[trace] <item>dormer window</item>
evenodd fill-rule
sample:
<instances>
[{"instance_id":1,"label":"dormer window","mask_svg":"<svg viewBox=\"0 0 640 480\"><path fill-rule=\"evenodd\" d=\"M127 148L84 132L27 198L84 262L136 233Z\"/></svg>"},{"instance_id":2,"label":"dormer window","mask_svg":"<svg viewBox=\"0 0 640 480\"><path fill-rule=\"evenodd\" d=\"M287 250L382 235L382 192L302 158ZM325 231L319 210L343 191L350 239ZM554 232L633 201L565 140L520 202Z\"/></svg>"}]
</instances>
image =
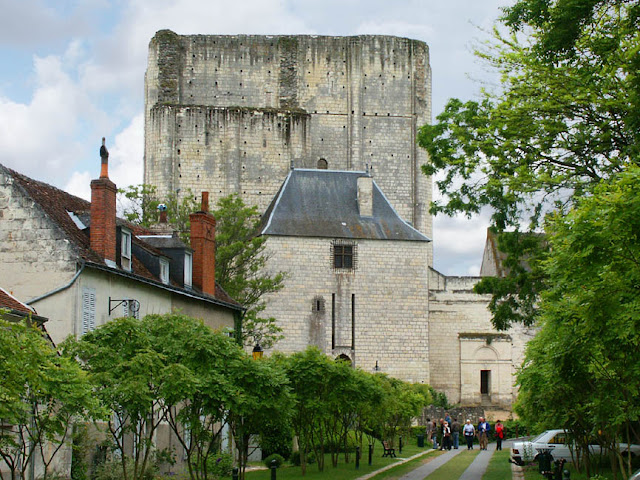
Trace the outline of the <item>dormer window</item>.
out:
<instances>
[{"instance_id":1,"label":"dormer window","mask_svg":"<svg viewBox=\"0 0 640 480\"><path fill-rule=\"evenodd\" d=\"M132 271L132 261L131 248L132 236L131 232L123 228L121 231L121 268L127 271Z\"/></svg>"},{"instance_id":2,"label":"dormer window","mask_svg":"<svg viewBox=\"0 0 640 480\"><path fill-rule=\"evenodd\" d=\"M191 252L185 252L184 263L184 286L190 288L191 288L192 284L192 275L193 257Z\"/></svg>"},{"instance_id":3,"label":"dormer window","mask_svg":"<svg viewBox=\"0 0 640 480\"><path fill-rule=\"evenodd\" d=\"M169 262L167 259L161 258L159 259L160 265L160 274L159 272L160 279L163 284L168 284L169 282Z\"/></svg>"}]
</instances>

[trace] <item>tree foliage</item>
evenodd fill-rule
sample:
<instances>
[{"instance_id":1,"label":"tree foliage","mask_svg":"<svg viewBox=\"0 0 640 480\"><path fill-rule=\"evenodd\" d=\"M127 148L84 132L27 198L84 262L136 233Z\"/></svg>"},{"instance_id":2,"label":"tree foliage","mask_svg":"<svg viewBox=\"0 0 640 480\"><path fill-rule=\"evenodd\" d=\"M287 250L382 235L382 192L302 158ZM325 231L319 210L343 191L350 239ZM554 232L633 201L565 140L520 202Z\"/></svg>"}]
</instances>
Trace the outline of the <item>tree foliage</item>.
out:
<instances>
[{"instance_id":1,"label":"tree foliage","mask_svg":"<svg viewBox=\"0 0 640 480\"><path fill-rule=\"evenodd\" d=\"M288 356L276 356L277 360L283 367L288 377L294 398L292 425L299 442L300 454L303 476L306 472L308 454L313 452L317 461L318 469L323 472L325 454L330 452L333 466L337 465L339 451L354 451L349 446L349 436L355 429L355 437L362 452L364 433L372 444L375 438L387 440L393 443L399 429L410 425L412 419L420 413L423 407L432 403L429 386L414 385L380 374L373 375L354 368L344 360L333 360L313 346Z\"/></svg>"},{"instance_id":2,"label":"tree foliage","mask_svg":"<svg viewBox=\"0 0 640 480\"><path fill-rule=\"evenodd\" d=\"M444 199L431 205L433 213L474 215L486 206L492 209L492 223L499 233L509 228L538 228L543 215L553 210L569 207L603 181L623 171L628 165L637 164L640 141L640 86L639 82L640 8L637 1L611 0L521 0L505 9L501 22L511 31L511 35L494 30L494 41L478 55L501 73L501 87L495 91L483 91L479 100L463 102L457 99L450 100L434 125L425 125L420 129L418 142L429 152L430 163L423 167L424 174L437 176L436 183ZM495 303L520 301L518 291L502 296L508 285L484 285L485 291L493 292ZM493 312L500 327L521 319L512 308L499 308ZM517 252L506 251L518 263Z\"/></svg>"},{"instance_id":3,"label":"tree foliage","mask_svg":"<svg viewBox=\"0 0 640 480\"><path fill-rule=\"evenodd\" d=\"M283 337L274 317L265 318L260 315L265 309L265 296L276 292L283 288L286 276L285 272L272 272L267 269L268 256L265 251L266 237L257 235L261 217L256 206L247 206L238 195L233 194L220 199L212 213L216 219L216 282L235 300L247 308L243 321L242 340L243 344L252 346L258 343L265 347L270 347ZM177 194L171 194L161 202L158 198L155 186L145 185L136 185L120 191L120 195L125 197L120 203L128 205L124 208L124 216L131 222L148 227L158 221L157 208L160 203L167 205L167 220L179 233L183 241L189 243L190 226L189 215L201 208L189 190L179 198Z\"/></svg>"},{"instance_id":4,"label":"tree foliage","mask_svg":"<svg viewBox=\"0 0 640 480\"><path fill-rule=\"evenodd\" d=\"M28 319L22 322L10 322L3 319L0 309L0 406L0 417L4 425L0 430L0 455L15 478L25 478L27 468L37 455L41 457L44 467L44 479L50 474L49 467L68 439L74 420L100 415L99 405L92 396L91 387L85 375L73 358L59 355L42 331L34 326Z\"/></svg>"},{"instance_id":5,"label":"tree foliage","mask_svg":"<svg viewBox=\"0 0 640 480\"><path fill-rule=\"evenodd\" d=\"M541 332L528 346L525 366L518 375L520 390L518 412L525 419L542 427L564 427L573 434L583 458L582 466L589 472L592 467L587 446L594 438L611 448L612 467L621 469L627 477L631 472L631 464L623 459L617 447L618 442L637 438L640 433L632 431L640 414L640 211L640 168L630 166L628 171L594 189L592 196L583 199L566 215L556 214L548 220L550 250L543 268L548 277L548 289L543 292L540 308Z\"/></svg>"},{"instance_id":6,"label":"tree foliage","mask_svg":"<svg viewBox=\"0 0 640 480\"><path fill-rule=\"evenodd\" d=\"M265 308L265 295L275 293L283 288L286 276L285 272L272 272L267 269L268 256L265 251L266 236L258 236L260 217L256 206L247 206L238 195L233 194L219 200L213 213L216 218L216 281L229 295L247 308L243 323L243 342L249 346L259 341L263 346L269 347L282 338L281 329L277 326L275 318L262 318L261 313Z\"/></svg>"}]
</instances>

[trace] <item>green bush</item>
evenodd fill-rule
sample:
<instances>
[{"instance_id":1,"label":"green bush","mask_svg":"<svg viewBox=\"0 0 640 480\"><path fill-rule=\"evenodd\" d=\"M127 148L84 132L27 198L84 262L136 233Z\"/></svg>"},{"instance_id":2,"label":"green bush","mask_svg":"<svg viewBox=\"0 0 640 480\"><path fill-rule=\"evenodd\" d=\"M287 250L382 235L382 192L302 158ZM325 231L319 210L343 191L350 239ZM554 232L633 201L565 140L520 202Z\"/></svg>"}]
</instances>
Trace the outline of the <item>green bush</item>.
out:
<instances>
[{"instance_id":1,"label":"green bush","mask_svg":"<svg viewBox=\"0 0 640 480\"><path fill-rule=\"evenodd\" d=\"M282 456L286 459L289 459L292 451L293 435L290 423L270 422L261 434L259 440L259 444L262 451L262 458L264 459L272 454L276 453Z\"/></svg>"},{"instance_id":2,"label":"green bush","mask_svg":"<svg viewBox=\"0 0 640 480\"><path fill-rule=\"evenodd\" d=\"M290 458L290 462L295 466L300 466L301 464L300 452L296 451L291 454ZM310 452L308 453L307 454L307 464L312 464L316 462L316 456L314 452Z\"/></svg>"},{"instance_id":3,"label":"green bush","mask_svg":"<svg viewBox=\"0 0 640 480\"><path fill-rule=\"evenodd\" d=\"M263 463L268 467L266 468L271 468L273 461L277 462L276 463L276 467L279 468L284 464L285 460L281 455L277 454L272 454L263 460Z\"/></svg>"},{"instance_id":4,"label":"green bush","mask_svg":"<svg viewBox=\"0 0 640 480\"><path fill-rule=\"evenodd\" d=\"M230 454L222 452L218 452L217 454L210 456L207 460L207 469L209 474L216 478L226 477L231 476L233 467L233 456Z\"/></svg>"}]
</instances>

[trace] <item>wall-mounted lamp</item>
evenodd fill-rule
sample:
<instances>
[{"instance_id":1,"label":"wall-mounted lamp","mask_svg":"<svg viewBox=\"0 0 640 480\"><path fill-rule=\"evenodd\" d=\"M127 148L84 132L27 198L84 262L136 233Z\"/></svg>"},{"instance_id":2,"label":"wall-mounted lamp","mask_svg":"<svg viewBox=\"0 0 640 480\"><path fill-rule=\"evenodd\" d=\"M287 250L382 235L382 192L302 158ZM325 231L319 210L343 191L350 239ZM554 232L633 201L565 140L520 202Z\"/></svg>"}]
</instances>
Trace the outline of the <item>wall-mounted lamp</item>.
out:
<instances>
[{"instance_id":1,"label":"wall-mounted lamp","mask_svg":"<svg viewBox=\"0 0 640 480\"><path fill-rule=\"evenodd\" d=\"M253 349L252 352L252 356L254 360L256 360L262 358L264 353L262 348L259 343L260 342L256 342L256 344Z\"/></svg>"},{"instance_id":2,"label":"wall-mounted lamp","mask_svg":"<svg viewBox=\"0 0 640 480\"><path fill-rule=\"evenodd\" d=\"M109 296L109 316L117 308L121 305L126 304L128 309L129 315L134 314L133 317L139 311L140 307L140 302L134 299L113 299Z\"/></svg>"},{"instance_id":3,"label":"wall-mounted lamp","mask_svg":"<svg viewBox=\"0 0 640 480\"><path fill-rule=\"evenodd\" d=\"M379 363L378 365L378 361L377 359L375 365L374 370L375 372L379 372L380 370Z\"/></svg>"}]
</instances>

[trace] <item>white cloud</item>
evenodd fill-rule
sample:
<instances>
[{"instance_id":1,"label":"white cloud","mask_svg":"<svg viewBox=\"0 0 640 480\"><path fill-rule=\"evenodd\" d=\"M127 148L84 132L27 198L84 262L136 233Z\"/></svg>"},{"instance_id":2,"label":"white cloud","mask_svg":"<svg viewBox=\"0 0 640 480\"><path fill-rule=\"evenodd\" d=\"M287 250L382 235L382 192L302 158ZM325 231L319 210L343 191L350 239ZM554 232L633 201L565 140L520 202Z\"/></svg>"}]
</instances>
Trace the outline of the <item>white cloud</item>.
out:
<instances>
[{"instance_id":1,"label":"white cloud","mask_svg":"<svg viewBox=\"0 0 640 480\"><path fill-rule=\"evenodd\" d=\"M91 192L90 183L92 179L97 178L97 174L93 175L89 172L85 171L81 172L76 171L72 173L71 177L62 189L71 194L85 199L86 200L91 201Z\"/></svg>"},{"instance_id":2,"label":"white cloud","mask_svg":"<svg viewBox=\"0 0 640 480\"><path fill-rule=\"evenodd\" d=\"M135 116L127 127L115 137L115 143L113 147L109 149L110 153L109 162L109 175L119 188L124 188L130 185L135 185L143 183L144 128L144 117L142 112Z\"/></svg>"}]
</instances>

